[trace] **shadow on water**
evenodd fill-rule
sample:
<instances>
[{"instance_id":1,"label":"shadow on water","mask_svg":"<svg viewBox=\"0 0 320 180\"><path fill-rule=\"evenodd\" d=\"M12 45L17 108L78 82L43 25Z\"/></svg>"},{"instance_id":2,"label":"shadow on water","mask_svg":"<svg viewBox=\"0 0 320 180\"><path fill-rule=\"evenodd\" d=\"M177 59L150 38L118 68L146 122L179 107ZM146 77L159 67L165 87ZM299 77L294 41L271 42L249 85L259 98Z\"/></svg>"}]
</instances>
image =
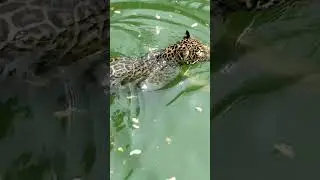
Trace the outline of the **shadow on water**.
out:
<instances>
[{"instance_id":1,"label":"shadow on water","mask_svg":"<svg viewBox=\"0 0 320 180\"><path fill-rule=\"evenodd\" d=\"M241 179L309 179L319 179L318 168L320 160L318 153L320 146L313 140L320 135L318 130L319 122L319 59L320 55L319 46L319 1L309 1L297 1L289 5L251 14L236 16L245 12L236 12L228 16L225 22L220 22L215 39L215 45L220 51L215 58L216 67L212 73L211 82L214 86L212 99L213 103L212 110L212 147L211 156L213 160L211 165L213 169L212 174L213 178L226 180ZM229 29L231 23L239 28ZM245 18L241 21L236 21L239 17ZM224 56L223 51L229 54Z\"/></svg>"},{"instance_id":2,"label":"shadow on water","mask_svg":"<svg viewBox=\"0 0 320 180\"><path fill-rule=\"evenodd\" d=\"M115 98L111 103L110 113L111 139L111 160L110 179L115 180L128 179L132 180L153 179L168 179L174 177L178 179L209 179L209 90L208 86L209 72L209 63L202 66L183 67L180 75L159 90L151 91L134 90L119 92L121 98ZM119 1L113 0L110 4L111 10L110 14L111 34L110 38L111 50L111 56L142 56L154 49L161 49L182 39L186 30L193 36L205 43L209 44L210 40L209 36L210 32L209 26L210 18L210 1L201 0L195 1Z\"/></svg>"}]
</instances>

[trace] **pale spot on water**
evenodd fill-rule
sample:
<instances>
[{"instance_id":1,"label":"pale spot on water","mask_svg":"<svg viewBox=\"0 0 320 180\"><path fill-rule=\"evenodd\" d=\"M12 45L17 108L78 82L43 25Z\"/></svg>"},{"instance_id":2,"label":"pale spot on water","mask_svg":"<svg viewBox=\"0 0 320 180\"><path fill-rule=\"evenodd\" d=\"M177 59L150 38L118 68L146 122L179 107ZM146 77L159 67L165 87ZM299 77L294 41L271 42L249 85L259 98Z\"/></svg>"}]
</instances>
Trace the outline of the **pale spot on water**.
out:
<instances>
[{"instance_id":1,"label":"pale spot on water","mask_svg":"<svg viewBox=\"0 0 320 180\"><path fill-rule=\"evenodd\" d=\"M146 84L143 84L141 87L141 89L146 90L148 88Z\"/></svg>"},{"instance_id":2,"label":"pale spot on water","mask_svg":"<svg viewBox=\"0 0 320 180\"><path fill-rule=\"evenodd\" d=\"M176 177L172 176L174 177L167 178L166 180L176 180Z\"/></svg>"},{"instance_id":3,"label":"pale spot on water","mask_svg":"<svg viewBox=\"0 0 320 180\"><path fill-rule=\"evenodd\" d=\"M198 23L195 23L191 25L191 27L195 27L198 26Z\"/></svg>"},{"instance_id":4,"label":"pale spot on water","mask_svg":"<svg viewBox=\"0 0 320 180\"><path fill-rule=\"evenodd\" d=\"M130 99L137 98L137 96L128 96L125 98Z\"/></svg>"},{"instance_id":5,"label":"pale spot on water","mask_svg":"<svg viewBox=\"0 0 320 180\"><path fill-rule=\"evenodd\" d=\"M139 126L135 124L133 124L132 127L136 129L139 129Z\"/></svg>"},{"instance_id":6,"label":"pale spot on water","mask_svg":"<svg viewBox=\"0 0 320 180\"><path fill-rule=\"evenodd\" d=\"M159 35L162 28L161 28L158 26L156 26L155 28L155 32L158 36Z\"/></svg>"},{"instance_id":7,"label":"pale spot on water","mask_svg":"<svg viewBox=\"0 0 320 180\"><path fill-rule=\"evenodd\" d=\"M149 52L157 50L157 48L148 47L148 50Z\"/></svg>"},{"instance_id":8,"label":"pale spot on water","mask_svg":"<svg viewBox=\"0 0 320 180\"><path fill-rule=\"evenodd\" d=\"M142 151L138 149L134 149L136 150L132 150L129 154L130 156L134 155L138 155L141 154Z\"/></svg>"},{"instance_id":9,"label":"pale spot on water","mask_svg":"<svg viewBox=\"0 0 320 180\"><path fill-rule=\"evenodd\" d=\"M200 107L198 106L194 108L199 112L202 112L204 110Z\"/></svg>"},{"instance_id":10,"label":"pale spot on water","mask_svg":"<svg viewBox=\"0 0 320 180\"><path fill-rule=\"evenodd\" d=\"M139 123L139 119L136 118L132 118L132 121L135 123Z\"/></svg>"},{"instance_id":11,"label":"pale spot on water","mask_svg":"<svg viewBox=\"0 0 320 180\"><path fill-rule=\"evenodd\" d=\"M167 143L167 144L171 144L172 143L172 139L170 137L166 137L165 140Z\"/></svg>"}]
</instances>

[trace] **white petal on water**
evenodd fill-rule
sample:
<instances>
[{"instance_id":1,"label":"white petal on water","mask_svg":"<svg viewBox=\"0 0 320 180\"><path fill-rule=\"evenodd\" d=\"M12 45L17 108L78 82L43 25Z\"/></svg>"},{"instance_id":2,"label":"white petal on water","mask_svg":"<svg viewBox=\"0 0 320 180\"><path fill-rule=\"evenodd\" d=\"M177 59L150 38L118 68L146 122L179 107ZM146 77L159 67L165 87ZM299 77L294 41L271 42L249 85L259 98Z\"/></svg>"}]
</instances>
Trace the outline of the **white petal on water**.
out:
<instances>
[{"instance_id":1,"label":"white petal on water","mask_svg":"<svg viewBox=\"0 0 320 180\"><path fill-rule=\"evenodd\" d=\"M135 124L133 124L132 127L136 129L139 129L139 126Z\"/></svg>"},{"instance_id":2,"label":"white petal on water","mask_svg":"<svg viewBox=\"0 0 320 180\"><path fill-rule=\"evenodd\" d=\"M194 108L199 112L202 112L204 110L200 107L198 106Z\"/></svg>"},{"instance_id":3,"label":"white petal on water","mask_svg":"<svg viewBox=\"0 0 320 180\"><path fill-rule=\"evenodd\" d=\"M113 142L109 143L113 146L116 144Z\"/></svg>"},{"instance_id":4,"label":"white petal on water","mask_svg":"<svg viewBox=\"0 0 320 180\"><path fill-rule=\"evenodd\" d=\"M158 26L156 26L156 33L157 35L161 33L160 32L161 28Z\"/></svg>"},{"instance_id":5,"label":"white petal on water","mask_svg":"<svg viewBox=\"0 0 320 180\"><path fill-rule=\"evenodd\" d=\"M137 155L141 154L142 151L138 149L136 149L132 151L128 154L131 156L133 155Z\"/></svg>"},{"instance_id":6,"label":"white petal on water","mask_svg":"<svg viewBox=\"0 0 320 180\"><path fill-rule=\"evenodd\" d=\"M198 23L195 23L191 25L191 27L195 27L198 26Z\"/></svg>"},{"instance_id":7,"label":"white petal on water","mask_svg":"<svg viewBox=\"0 0 320 180\"><path fill-rule=\"evenodd\" d=\"M167 143L167 144L171 144L172 140L170 137L166 137L165 140Z\"/></svg>"},{"instance_id":8,"label":"white petal on water","mask_svg":"<svg viewBox=\"0 0 320 180\"><path fill-rule=\"evenodd\" d=\"M176 177L172 176L174 177L167 178L166 180L176 180Z\"/></svg>"},{"instance_id":9,"label":"white petal on water","mask_svg":"<svg viewBox=\"0 0 320 180\"><path fill-rule=\"evenodd\" d=\"M114 13L119 14L121 14L121 11L117 10L115 11L114 12Z\"/></svg>"},{"instance_id":10,"label":"white petal on water","mask_svg":"<svg viewBox=\"0 0 320 180\"><path fill-rule=\"evenodd\" d=\"M157 50L157 48L148 47L148 50L149 52Z\"/></svg>"},{"instance_id":11,"label":"white petal on water","mask_svg":"<svg viewBox=\"0 0 320 180\"><path fill-rule=\"evenodd\" d=\"M137 96L128 96L125 98L130 99L137 98Z\"/></svg>"},{"instance_id":12,"label":"white petal on water","mask_svg":"<svg viewBox=\"0 0 320 180\"><path fill-rule=\"evenodd\" d=\"M135 123L139 123L139 119L137 118L132 118L132 121Z\"/></svg>"},{"instance_id":13,"label":"white petal on water","mask_svg":"<svg viewBox=\"0 0 320 180\"><path fill-rule=\"evenodd\" d=\"M157 18L155 19L160 19L161 18L157 13L155 17Z\"/></svg>"},{"instance_id":14,"label":"white petal on water","mask_svg":"<svg viewBox=\"0 0 320 180\"><path fill-rule=\"evenodd\" d=\"M144 90L148 88L146 84L144 84L141 86L141 90L142 89Z\"/></svg>"},{"instance_id":15,"label":"white petal on water","mask_svg":"<svg viewBox=\"0 0 320 180\"><path fill-rule=\"evenodd\" d=\"M117 150L120 152L124 152L123 148L122 147L118 147Z\"/></svg>"}]
</instances>

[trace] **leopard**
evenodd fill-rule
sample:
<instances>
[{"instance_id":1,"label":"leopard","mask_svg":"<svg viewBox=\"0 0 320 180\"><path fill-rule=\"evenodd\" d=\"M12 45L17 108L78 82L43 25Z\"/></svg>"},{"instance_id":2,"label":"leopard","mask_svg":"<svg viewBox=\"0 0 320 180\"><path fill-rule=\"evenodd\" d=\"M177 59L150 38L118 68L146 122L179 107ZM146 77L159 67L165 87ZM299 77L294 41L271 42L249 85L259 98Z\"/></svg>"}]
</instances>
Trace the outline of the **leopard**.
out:
<instances>
[{"instance_id":1,"label":"leopard","mask_svg":"<svg viewBox=\"0 0 320 180\"><path fill-rule=\"evenodd\" d=\"M181 40L174 43L163 49L152 51L140 57L127 57L129 56L111 57L110 60L110 82L108 82L108 78L104 78L106 79L103 84L105 86L109 83L111 89L116 89L120 87L123 87L130 83L135 86L141 86L142 82L154 84L163 84L165 80L174 75L169 71L183 65L189 65L202 63L210 61L210 47L199 40L191 37L189 32L190 31L186 30L185 35Z\"/></svg>"}]
</instances>

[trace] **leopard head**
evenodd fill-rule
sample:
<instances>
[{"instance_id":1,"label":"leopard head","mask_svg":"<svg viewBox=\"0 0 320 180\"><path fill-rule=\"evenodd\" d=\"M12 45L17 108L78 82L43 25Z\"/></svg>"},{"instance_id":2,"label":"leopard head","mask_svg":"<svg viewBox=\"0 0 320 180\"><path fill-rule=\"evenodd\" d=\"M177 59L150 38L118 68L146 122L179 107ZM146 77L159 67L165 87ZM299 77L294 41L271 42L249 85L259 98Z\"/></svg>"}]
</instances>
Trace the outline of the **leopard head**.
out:
<instances>
[{"instance_id":1,"label":"leopard head","mask_svg":"<svg viewBox=\"0 0 320 180\"><path fill-rule=\"evenodd\" d=\"M175 44L172 45L166 48L165 48L163 53L161 53L161 58L166 60L168 61L173 60L179 63L180 64L195 64L201 62L209 61L210 57L210 47L206 45L200 41L196 39L190 38L190 34L187 30L186 33L183 39Z\"/></svg>"}]
</instances>

